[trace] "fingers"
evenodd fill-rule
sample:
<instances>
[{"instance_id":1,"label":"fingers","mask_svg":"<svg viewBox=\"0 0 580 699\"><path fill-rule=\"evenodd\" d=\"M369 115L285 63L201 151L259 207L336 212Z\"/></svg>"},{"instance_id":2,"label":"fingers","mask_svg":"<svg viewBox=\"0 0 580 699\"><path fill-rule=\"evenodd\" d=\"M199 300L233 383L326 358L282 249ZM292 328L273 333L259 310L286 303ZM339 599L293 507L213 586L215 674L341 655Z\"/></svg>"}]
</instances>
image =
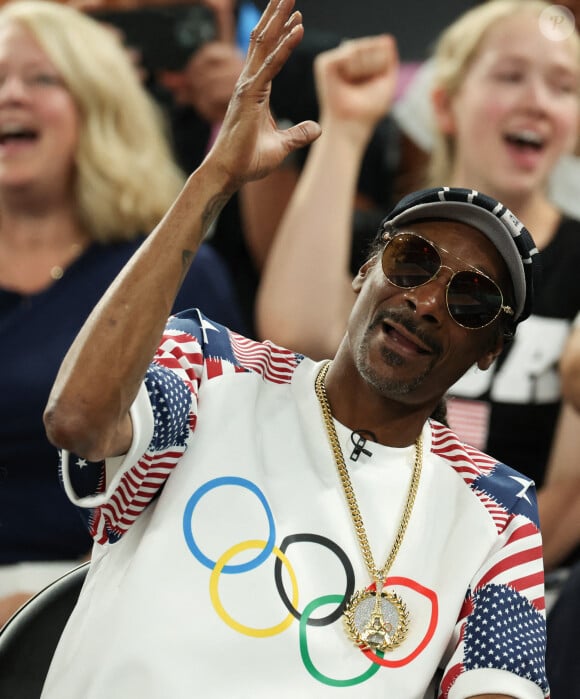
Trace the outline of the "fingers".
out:
<instances>
[{"instance_id":1,"label":"fingers","mask_svg":"<svg viewBox=\"0 0 580 699\"><path fill-rule=\"evenodd\" d=\"M280 165L290 153L309 144L320 135L320 127L315 121L305 121L286 130L278 130L270 112L269 99L271 82L282 67L293 49L303 36L302 14L293 11L294 0L271 0L253 32L246 62L231 99L220 132L206 161L213 161L220 176L227 175L227 187L238 188L241 183L261 178Z\"/></svg>"},{"instance_id":2,"label":"fingers","mask_svg":"<svg viewBox=\"0 0 580 699\"><path fill-rule=\"evenodd\" d=\"M298 11L292 12L295 0L271 0L252 33L245 72L247 77L259 77L264 83L272 80L282 67L295 47L303 37L302 14Z\"/></svg>"},{"instance_id":3,"label":"fingers","mask_svg":"<svg viewBox=\"0 0 580 699\"><path fill-rule=\"evenodd\" d=\"M288 154L294 151L309 145L321 135L321 127L317 122L306 120L281 132L283 137L286 149Z\"/></svg>"},{"instance_id":4,"label":"fingers","mask_svg":"<svg viewBox=\"0 0 580 699\"><path fill-rule=\"evenodd\" d=\"M294 0L269 0L268 4L261 16L252 33L253 36L259 36L263 33L274 16L278 13L286 13L286 16L282 23L283 24L289 16L294 4Z\"/></svg>"}]
</instances>

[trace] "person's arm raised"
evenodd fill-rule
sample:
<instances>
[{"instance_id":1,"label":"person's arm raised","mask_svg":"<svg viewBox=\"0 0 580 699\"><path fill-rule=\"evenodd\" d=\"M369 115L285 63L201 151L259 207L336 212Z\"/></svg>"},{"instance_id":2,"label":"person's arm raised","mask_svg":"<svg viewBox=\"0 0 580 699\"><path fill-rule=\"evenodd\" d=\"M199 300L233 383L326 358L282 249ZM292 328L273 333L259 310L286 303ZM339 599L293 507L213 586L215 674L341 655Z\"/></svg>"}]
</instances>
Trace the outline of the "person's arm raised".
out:
<instances>
[{"instance_id":1,"label":"person's arm raised","mask_svg":"<svg viewBox=\"0 0 580 699\"><path fill-rule=\"evenodd\" d=\"M64 359L49 398L44 418L48 437L53 444L90 460L97 460L126 452L131 443L132 431L129 410L155 351L182 280L210 224L231 195L245 182L262 177L279 165L289 153L312 142L321 133L318 124L308 121L283 131L277 129L268 107L271 82L304 34L300 12L292 12L294 0L271 0L253 32L246 63L233 95L220 133L212 149L200 167L192 174L168 213L120 273L89 317Z\"/></svg>"},{"instance_id":2,"label":"person's arm raised","mask_svg":"<svg viewBox=\"0 0 580 699\"><path fill-rule=\"evenodd\" d=\"M396 44L392 36L381 35L352 40L319 55L314 63L323 135L311 150L302 174L271 245L262 273L256 310L259 335L315 358L333 357L343 333L355 297L351 283L350 260L352 237L352 224L359 171L365 149L379 120L389 112L395 89L398 64Z\"/></svg>"}]
</instances>

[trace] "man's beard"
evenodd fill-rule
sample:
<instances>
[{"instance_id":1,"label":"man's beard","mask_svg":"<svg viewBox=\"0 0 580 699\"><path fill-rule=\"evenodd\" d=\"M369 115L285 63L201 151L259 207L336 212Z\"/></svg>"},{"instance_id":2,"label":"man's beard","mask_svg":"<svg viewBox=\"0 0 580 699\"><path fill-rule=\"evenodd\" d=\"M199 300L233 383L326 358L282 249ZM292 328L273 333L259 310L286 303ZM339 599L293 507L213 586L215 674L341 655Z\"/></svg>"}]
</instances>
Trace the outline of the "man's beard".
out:
<instances>
[{"instance_id":1,"label":"man's beard","mask_svg":"<svg viewBox=\"0 0 580 699\"><path fill-rule=\"evenodd\" d=\"M390 310L374 320L367 330L359 347L355 354L355 363L360 373L370 385L374 386L381 395L388 396L400 396L409 395L419 388L431 372L441 351L439 344L419 331L414 321L405 314L394 310ZM371 333L376 327L383 324L387 319L392 319L413 333L432 349L431 361L420 374L411 379L399 380L393 377L385 378L372 367L367 360L369 355L369 341ZM384 364L394 368L404 366L406 361L401 355L386 347L382 347L380 351Z\"/></svg>"}]
</instances>

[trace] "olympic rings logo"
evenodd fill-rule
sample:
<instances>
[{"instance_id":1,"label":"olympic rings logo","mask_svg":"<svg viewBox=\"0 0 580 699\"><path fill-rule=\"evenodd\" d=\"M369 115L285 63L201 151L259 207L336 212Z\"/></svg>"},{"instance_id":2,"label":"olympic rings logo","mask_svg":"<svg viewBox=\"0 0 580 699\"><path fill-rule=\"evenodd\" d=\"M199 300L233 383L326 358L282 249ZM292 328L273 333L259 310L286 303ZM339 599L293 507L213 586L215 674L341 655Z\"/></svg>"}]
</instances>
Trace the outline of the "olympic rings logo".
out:
<instances>
[{"instance_id":1,"label":"olympic rings logo","mask_svg":"<svg viewBox=\"0 0 580 699\"><path fill-rule=\"evenodd\" d=\"M376 654L369 650L362 650L372 664L367 670L356 677L345 679L333 679L320 672L314 665L309 652L307 628L327 626L340 619L354 591L355 579L353 566L345 552L331 539L312 533L301 533L285 537L278 548L276 544L276 530L272 510L262 491L252 481L234 476L226 476L210 480L195 491L186 504L183 515L183 531L186 543L196 560L211 571L209 587L210 600L218 616L231 628L241 634L256 638L265 638L279 634L288 629L295 619L299 621L299 642L301 658L309 674L321 683L336 687L354 686L370 679L382 666L399 667L408 663L422 652L433 635L437 624L437 599L434 592L407 578L391 578L390 583L412 587L430 600L432 609L430 624L421 642L408 656L395 661L385 659L382 653ZM211 491L225 486L237 486L254 494L263 507L268 523L268 539L250 539L231 546L216 560L212 560L203 552L195 539L192 529L193 513L203 497ZM223 605L219 594L218 585L221 574L236 575L256 569L273 554L275 556L274 579L278 594L289 613L280 622L269 627L257 628L246 625L233 618ZM299 596L297 576L287 553L291 544L306 543L319 544L330 550L338 559L344 568L346 580L344 594L323 595L309 602L301 613L298 608ZM257 550L257 554L248 561L238 564L230 563L237 555L248 550ZM324 617L314 617L313 614L319 607L335 605L332 611ZM282 574L283 566L288 576L291 590L290 596L283 585Z\"/></svg>"}]
</instances>

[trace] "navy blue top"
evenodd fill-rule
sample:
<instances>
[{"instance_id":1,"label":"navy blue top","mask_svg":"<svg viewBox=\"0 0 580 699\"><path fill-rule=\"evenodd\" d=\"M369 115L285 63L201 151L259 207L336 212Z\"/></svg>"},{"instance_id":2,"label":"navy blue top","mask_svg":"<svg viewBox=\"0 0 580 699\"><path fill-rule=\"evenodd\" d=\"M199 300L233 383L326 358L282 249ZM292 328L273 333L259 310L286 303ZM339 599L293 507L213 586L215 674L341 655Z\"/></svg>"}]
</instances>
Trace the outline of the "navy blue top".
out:
<instances>
[{"instance_id":1,"label":"navy blue top","mask_svg":"<svg viewBox=\"0 0 580 699\"><path fill-rule=\"evenodd\" d=\"M66 270L63 277L39 294L26 296L0 289L0 564L39 560L71 560L87 554L92 543L79 513L67 499L58 478L58 453L46 438L42 417L49 393L62 359L87 316L121 268L140 244L141 240L134 242L92 246ZM210 246L202 245L184 282L173 310L177 311L198 306L211 318L235 330L245 332L232 284L223 261Z\"/></svg>"}]
</instances>

